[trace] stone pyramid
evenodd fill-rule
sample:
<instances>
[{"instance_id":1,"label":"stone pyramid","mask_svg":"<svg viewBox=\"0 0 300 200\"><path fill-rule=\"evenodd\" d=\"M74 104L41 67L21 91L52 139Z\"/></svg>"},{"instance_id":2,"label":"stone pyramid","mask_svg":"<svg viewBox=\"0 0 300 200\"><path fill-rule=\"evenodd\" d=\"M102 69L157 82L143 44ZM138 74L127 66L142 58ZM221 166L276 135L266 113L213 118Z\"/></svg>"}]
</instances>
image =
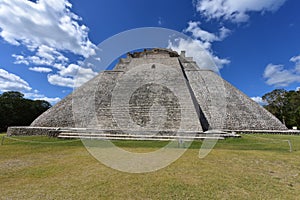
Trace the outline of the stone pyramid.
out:
<instances>
[{"instance_id":1,"label":"stone pyramid","mask_svg":"<svg viewBox=\"0 0 300 200\"><path fill-rule=\"evenodd\" d=\"M191 132L203 132L210 129L227 130L284 130L288 129L270 113L251 99L211 70L203 70L198 67L191 57L186 57L184 51L180 54L168 49L153 49L140 52L128 53L127 58L121 58L119 62L113 69L101 72L94 78L78 88L72 93L40 116L30 125L34 127L67 127L84 128L89 127L111 131L158 131L163 134L174 131Z\"/></svg>"}]
</instances>

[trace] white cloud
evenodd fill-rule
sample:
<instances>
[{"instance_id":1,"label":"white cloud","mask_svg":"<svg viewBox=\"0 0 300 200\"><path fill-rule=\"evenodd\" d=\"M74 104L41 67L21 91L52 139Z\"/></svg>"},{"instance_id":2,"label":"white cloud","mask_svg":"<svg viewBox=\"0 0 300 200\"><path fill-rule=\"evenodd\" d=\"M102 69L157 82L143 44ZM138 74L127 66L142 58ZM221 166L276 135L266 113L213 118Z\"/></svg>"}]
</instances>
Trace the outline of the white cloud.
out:
<instances>
[{"instance_id":1,"label":"white cloud","mask_svg":"<svg viewBox=\"0 0 300 200\"><path fill-rule=\"evenodd\" d=\"M60 75L63 76L70 76L74 77L80 72L84 74L85 73L89 74L88 73L92 72L92 70L91 69L83 68L75 64L71 64L67 67L66 67L59 72Z\"/></svg>"},{"instance_id":2,"label":"white cloud","mask_svg":"<svg viewBox=\"0 0 300 200\"><path fill-rule=\"evenodd\" d=\"M70 11L72 5L66 0L40 0L36 2L20 0L2 0L0 3L0 26L1 30L0 35L4 40L13 45L25 45L30 51L34 51L39 47L53 48L59 51L69 51L75 54L87 57L95 53L96 46L88 39L88 28L84 25L80 25L80 17ZM48 55L42 55L37 52L38 56L45 56L51 59Z\"/></svg>"},{"instance_id":3,"label":"white cloud","mask_svg":"<svg viewBox=\"0 0 300 200\"><path fill-rule=\"evenodd\" d=\"M52 69L43 67L30 67L29 70L39 72L48 73L52 71Z\"/></svg>"},{"instance_id":4,"label":"white cloud","mask_svg":"<svg viewBox=\"0 0 300 200\"><path fill-rule=\"evenodd\" d=\"M32 99L37 98L41 98L45 96L41 94L39 94L39 91L35 90L32 92L25 92L24 94L24 98L28 98Z\"/></svg>"},{"instance_id":5,"label":"white cloud","mask_svg":"<svg viewBox=\"0 0 300 200\"><path fill-rule=\"evenodd\" d=\"M232 22L244 22L248 20L250 12L258 12L263 13L269 11L274 12L278 10L287 0L199 0L196 4L196 9L204 16L208 19L228 20Z\"/></svg>"},{"instance_id":6,"label":"white cloud","mask_svg":"<svg viewBox=\"0 0 300 200\"><path fill-rule=\"evenodd\" d=\"M31 89L31 88L27 82L18 76L14 74L10 73L3 69L0 69L0 91L9 91L13 90L20 91L30 91Z\"/></svg>"},{"instance_id":7,"label":"white cloud","mask_svg":"<svg viewBox=\"0 0 300 200\"><path fill-rule=\"evenodd\" d=\"M223 26L223 27L220 28L219 39L219 41L222 41L223 40L231 34L231 30L230 30Z\"/></svg>"},{"instance_id":8,"label":"white cloud","mask_svg":"<svg viewBox=\"0 0 300 200\"><path fill-rule=\"evenodd\" d=\"M290 61L295 63L295 69L299 74L300 72L300 55L296 56L295 56L290 59Z\"/></svg>"},{"instance_id":9,"label":"white cloud","mask_svg":"<svg viewBox=\"0 0 300 200\"><path fill-rule=\"evenodd\" d=\"M296 56L295 56L290 59L291 62L300 63L300 55Z\"/></svg>"},{"instance_id":10,"label":"white cloud","mask_svg":"<svg viewBox=\"0 0 300 200\"><path fill-rule=\"evenodd\" d=\"M170 48L175 51L180 52L184 50L185 52L186 50L186 56L189 57L193 57L194 60L201 69L209 69L214 71L217 72L224 66L222 65L228 64L231 62L230 61L226 59L222 59L217 56L213 55L213 54L210 49L205 47L206 45L204 44L200 41L196 39L187 40L180 38L177 42L176 44L170 42L168 48Z\"/></svg>"},{"instance_id":11,"label":"white cloud","mask_svg":"<svg viewBox=\"0 0 300 200\"><path fill-rule=\"evenodd\" d=\"M15 57L16 60L15 60L14 64L22 64L29 65L29 63L25 58L24 56L20 55L13 54L12 56Z\"/></svg>"},{"instance_id":12,"label":"white cloud","mask_svg":"<svg viewBox=\"0 0 300 200\"><path fill-rule=\"evenodd\" d=\"M88 28L80 22L82 19L71 11L72 5L68 0L41 0L37 1L11 0L2 0L0 3L0 37L10 44L15 45L22 45L26 47L28 51L20 55L16 54L11 55L16 58L14 64L23 64L32 66L28 70L47 73L52 72L52 68L58 69L58 74L48 74L48 80L50 84L69 87L81 84L94 77L96 73L89 69L82 68L77 65L71 64L69 59L65 55L71 53L78 55L81 59L95 54L96 46L88 39ZM74 78L76 74L80 74L79 78L75 82Z\"/></svg>"},{"instance_id":13,"label":"white cloud","mask_svg":"<svg viewBox=\"0 0 300 200\"><path fill-rule=\"evenodd\" d=\"M184 30L186 31L184 32L188 32L192 33L193 37L201 40L207 42L221 41L227 37L231 32L230 30L224 27L222 27L220 28L220 32L218 35L213 33L211 33L200 28L201 23L200 22L196 22L190 21L188 24L188 28Z\"/></svg>"},{"instance_id":14,"label":"white cloud","mask_svg":"<svg viewBox=\"0 0 300 200\"><path fill-rule=\"evenodd\" d=\"M24 98L27 98L35 100L44 100L49 102L52 104L54 104L61 100L59 97L49 98L42 94L39 94L39 91L35 90L32 92L32 89L27 82L18 76L14 74L10 73L3 69L0 69L0 90L1 92L10 91L19 91L23 93L24 94Z\"/></svg>"},{"instance_id":15,"label":"white cloud","mask_svg":"<svg viewBox=\"0 0 300 200\"><path fill-rule=\"evenodd\" d=\"M70 64L68 67L62 68L58 73L60 74L49 74L48 76L48 80L51 84L61 86L74 88L72 87L78 87L82 85L84 83L91 79L98 74L91 69L89 68L84 68L74 64Z\"/></svg>"},{"instance_id":16,"label":"white cloud","mask_svg":"<svg viewBox=\"0 0 300 200\"><path fill-rule=\"evenodd\" d=\"M285 69L283 65L278 65L270 64L266 67L263 75L266 80L266 83L269 85L280 86L287 86L293 83L299 83L300 81L300 55L296 56L295 56L290 59L290 62L293 62L295 66L293 68L289 69Z\"/></svg>"},{"instance_id":17,"label":"white cloud","mask_svg":"<svg viewBox=\"0 0 300 200\"><path fill-rule=\"evenodd\" d=\"M206 31L199 27L200 22L189 22L187 28L183 31L192 33L192 39L187 40L187 39L180 38L174 43L169 42L168 48L170 48L180 53L182 50L186 51L186 56L193 57L194 60L201 69L210 69L217 72L226 64L228 64L231 62L227 59L220 58L214 54L211 47L213 42L220 41L224 39L232 32L224 27L220 28L219 33L216 34Z\"/></svg>"},{"instance_id":18,"label":"white cloud","mask_svg":"<svg viewBox=\"0 0 300 200\"><path fill-rule=\"evenodd\" d=\"M299 71L296 70L296 66L294 69L285 69L283 65L279 65L269 64L265 69L265 70L263 75L266 80L266 83L269 85L280 86L287 86L292 83L299 82L300 82L300 75Z\"/></svg>"},{"instance_id":19,"label":"white cloud","mask_svg":"<svg viewBox=\"0 0 300 200\"><path fill-rule=\"evenodd\" d=\"M255 101L257 103L261 105L265 105L267 103L261 98L263 97L260 97L256 96L258 97L251 97L251 99Z\"/></svg>"},{"instance_id":20,"label":"white cloud","mask_svg":"<svg viewBox=\"0 0 300 200\"><path fill-rule=\"evenodd\" d=\"M62 64L60 63L56 63L52 66L55 68L59 70L62 70L66 67Z\"/></svg>"},{"instance_id":21,"label":"white cloud","mask_svg":"<svg viewBox=\"0 0 300 200\"><path fill-rule=\"evenodd\" d=\"M163 21L162 17L159 17L158 20L158 22L157 22L160 27L163 23Z\"/></svg>"},{"instance_id":22,"label":"white cloud","mask_svg":"<svg viewBox=\"0 0 300 200\"><path fill-rule=\"evenodd\" d=\"M69 61L70 60L61 53L55 50L55 48L53 48L43 45L42 45L37 48L35 53L31 56L26 56L13 54L12 56L16 58L15 64L20 64L31 65L29 64L40 65L53 66L56 64L63 64Z\"/></svg>"},{"instance_id":23,"label":"white cloud","mask_svg":"<svg viewBox=\"0 0 300 200\"><path fill-rule=\"evenodd\" d=\"M46 95L40 94L39 93L39 92L35 90L32 94L31 92L24 93L24 98L27 98L35 100L43 100L47 101L53 105L54 104L55 104L61 100L61 98L57 97L52 98L48 97L44 96Z\"/></svg>"},{"instance_id":24,"label":"white cloud","mask_svg":"<svg viewBox=\"0 0 300 200\"><path fill-rule=\"evenodd\" d=\"M57 74L49 74L48 77L48 81L50 84L60 86L73 88L74 86L74 82L73 78L68 77L64 77Z\"/></svg>"},{"instance_id":25,"label":"white cloud","mask_svg":"<svg viewBox=\"0 0 300 200\"><path fill-rule=\"evenodd\" d=\"M26 57L22 55L18 55L14 54L12 56L16 58L16 62L15 60L14 64L20 64L31 65L29 64L38 65L42 65L51 66L52 62L48 60L35 55L33 56L28 56Z\"/></svg>"},{"instance_id":26,"label":"white cloud","mask_svg":"<svg viewBox=\"0 0 300 200\"><path fill-rule=\"evenodd\" d=\"M47 97L43 97L41 98L36 98L33 100L43 100L48 102L53 105L60 101L62 99L58 97L52 98Z\"/></svg>"}]
</instances>

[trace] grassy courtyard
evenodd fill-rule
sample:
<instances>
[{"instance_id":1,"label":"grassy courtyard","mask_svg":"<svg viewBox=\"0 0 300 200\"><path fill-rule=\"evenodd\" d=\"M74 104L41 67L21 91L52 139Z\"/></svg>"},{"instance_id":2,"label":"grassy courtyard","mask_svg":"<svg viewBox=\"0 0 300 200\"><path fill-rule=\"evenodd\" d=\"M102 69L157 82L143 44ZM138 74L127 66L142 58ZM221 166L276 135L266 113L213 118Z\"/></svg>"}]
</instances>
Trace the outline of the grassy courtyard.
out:
<instances>
[{"instance_id":1,"label":"grassy courtyard","mask_svg":"<svg viewBox=\"0 0 300 200\"><path fill-rule=\"evenodd\" d=\"M300 199L300 136L264 135L242 135L241 139L227 139L218 143L209 155L202 159L198 157L201 141L195 141L182 157L167 167L155 172L140 174L132 174L117 171L107 167L91 156L84 147L80 140L60 140L55 138L41 137L25 137L5 138L0 148L0 199ZM165 145L166 142L120 141L114 143L129 151L139 152L152 151ZM292 149L291 153L287 139L292 143ZM1 134L0 139L6 134Z\"/></svg>"}]
</instances>

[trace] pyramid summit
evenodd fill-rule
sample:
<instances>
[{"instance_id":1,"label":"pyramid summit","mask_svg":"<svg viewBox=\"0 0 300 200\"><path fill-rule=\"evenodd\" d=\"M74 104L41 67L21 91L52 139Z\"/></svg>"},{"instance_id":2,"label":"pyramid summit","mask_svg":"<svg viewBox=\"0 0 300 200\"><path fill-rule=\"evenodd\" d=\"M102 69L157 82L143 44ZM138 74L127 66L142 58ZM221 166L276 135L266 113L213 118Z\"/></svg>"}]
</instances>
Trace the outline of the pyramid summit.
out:
<instances>
[{"instance_id":1,"label":"pyramid summit","mask_svg":"<svg viewBox=\"0 0 300 200\"><path fill-rule=\"evenodd\" d=\"M156 131L162 134L167 134L175 131L200 133L209 130L283 130L287 129L278 119L250 98L226 81L212 70L205 70L196 64L191 57L186 57L184 51L180 54L169 49L161 49L157 48L138 52L128 53L126 58L121 58L113 69L100 72L97 76L83 85L40 116L32 123L30 127L56 127L79 128L93 128L115 132L121 131L146 132Z\"/></svg>"}]
</instances>

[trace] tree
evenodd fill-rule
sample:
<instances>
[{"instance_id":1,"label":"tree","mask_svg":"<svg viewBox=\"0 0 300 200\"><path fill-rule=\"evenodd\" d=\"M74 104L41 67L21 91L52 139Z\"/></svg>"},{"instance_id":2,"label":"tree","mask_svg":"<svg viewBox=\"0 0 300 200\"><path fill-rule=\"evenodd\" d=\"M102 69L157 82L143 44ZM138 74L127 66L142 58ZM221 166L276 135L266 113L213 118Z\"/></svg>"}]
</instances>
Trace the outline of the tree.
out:
<instances>
[{"instance_id":1,"label":"tree","mask_svg":"<svg viewBox=\"0 0 300 200\"><path fill-rule=\"evenodd\" d=\"M286 106L287 116L287 126L291 126L289 127L295 126L300 127L300 91L289 91L286 95L286 96L288 103Z\"/></svg>"},{"instance_id":2,"label":"tree","mask_svg":"<svg viewBox=\"0 0 300 200\"><path fill-rule=\"evenodd\" d=\"M300 127L300 91L294 91L292 90L287 92L286 90L282 89L276 89L271 92L266 94L261 98L268 103L264 107L270 112L274 115L280 120L289 128L293 127L294 126Z\"/></svg>"},{"instance_id":3,"label":"tree","mask_svg":"<svg viewBox=\"0 0 300 200\"><path fill-rule=\"evenodd\" d=\"M41 100L32 100L23 98L24 96L22 93L14 91L10 91L8 92L4 92L4 93L0 95L0 131L6 131L8 126L26 126L30 125L32 121L45 111L51 107L51 105L49 102Z\"/></svg>"},{"instance_id":4,"label":"tree","mask_svg":"<svg viewBox=\"0 0 300 200\"><path fill-rule=\"evenodd\" d=\"M276 89L271 92L266 94L262 97L263 100L269 104L266 107L267 109L283 122L284 125L285 123L286 114L284 109L287 103L286 92L287 94L286 90L282 89Z\"/></svg>"},{"instance_id":5,"label":"tree","mask_svg":"<svg viewBox=\"0 0 300 200\"><path fill-rule=\"evenodd\" d=\"M4 92L4 93L0 95L0 98L9 99L22 99L24 96L25 95L17 91L7 91L9 92Z\"/></svg>"}]
</instances>

